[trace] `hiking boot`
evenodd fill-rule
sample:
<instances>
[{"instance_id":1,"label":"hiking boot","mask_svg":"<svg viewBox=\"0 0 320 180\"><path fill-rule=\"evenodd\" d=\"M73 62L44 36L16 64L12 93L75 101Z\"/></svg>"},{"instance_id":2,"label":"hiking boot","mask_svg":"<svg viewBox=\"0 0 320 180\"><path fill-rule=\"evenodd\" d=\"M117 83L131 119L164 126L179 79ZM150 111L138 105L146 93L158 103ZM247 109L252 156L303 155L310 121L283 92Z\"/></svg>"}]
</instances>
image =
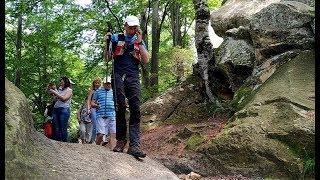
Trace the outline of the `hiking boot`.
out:
<instances>
[{"instance_id":1,"label":"hiking boot","mask_svg":"<svg viewBox=\"0 0 320 180\"><path fill-rule=\"evenodd\" d=\"M104 134L102 142L102 146L106 146L109 142L109 136L105 135Z\"/></svg>"},{"instance_id":2,"label":"hiking boot","mask_svg":"<svg viewBox=\"0 0 320 180\"><path fill-rule=\"evenodd\" d=\"M130 146L128 149L127 153L135 157L139 157L142 158L146 157L146 154L139 148L141 147L134 146Z\"/></svg>"},{"instance_id":3,"label":"hiking boot","mask_svg":"<svg viewBox=\"0 0 320 180\"><path fill-rule=\"evenodd\" d=\"M126 140L119 140L121 141L117 141L116 144L116 145L113 150L115 152L123 152L124 149L127 142Z\"/></svg>"}]
</instances>

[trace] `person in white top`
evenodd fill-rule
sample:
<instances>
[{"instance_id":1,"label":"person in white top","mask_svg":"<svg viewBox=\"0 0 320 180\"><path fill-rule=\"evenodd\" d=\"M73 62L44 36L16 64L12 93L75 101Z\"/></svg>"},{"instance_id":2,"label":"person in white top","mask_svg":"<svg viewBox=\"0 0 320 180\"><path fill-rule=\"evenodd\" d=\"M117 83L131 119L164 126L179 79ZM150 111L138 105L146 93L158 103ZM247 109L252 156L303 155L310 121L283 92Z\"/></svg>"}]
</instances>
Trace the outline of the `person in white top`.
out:
<instances>
[{"instance_id":1,"label":"person in white top","mask_svg":"<svg viewBox=\"0 0 320 180\"><path fill-rule=\"evenodd\" d=\"M69 78L65 77L61 77L60 82L60 86L58 90L51 89L50 88L49 93L51 93L55 96L57 100L54 106L53 115L53 121L52 121L54 128L54 135L53 139L59 141L67 142L68 136L68 130L67 132L69 117L70 119L70 110L71 98L73 94L72 90L70 87L71 84Z\"/></svg>"}]
</instances>

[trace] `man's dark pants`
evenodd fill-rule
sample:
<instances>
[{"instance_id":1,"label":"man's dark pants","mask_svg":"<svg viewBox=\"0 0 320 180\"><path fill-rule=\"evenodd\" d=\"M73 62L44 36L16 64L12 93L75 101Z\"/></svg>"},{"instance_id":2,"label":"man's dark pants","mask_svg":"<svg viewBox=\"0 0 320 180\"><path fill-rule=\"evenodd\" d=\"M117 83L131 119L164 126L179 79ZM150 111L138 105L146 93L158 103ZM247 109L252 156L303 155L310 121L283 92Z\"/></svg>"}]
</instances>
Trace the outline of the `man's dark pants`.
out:
<instances>
[{"instance_id":1,"label":"man's dark pants","mask_svg":"<svg viewBox=\"0 0 320 180\"><path fill-rule=\"evenodd\" d=\"M116 111L116 139L119 141L126 140L127 126L125 116L126 111L126 107L125 98L129 99L128 100L129 108L130 112L129 127L129 139L130 141L129 146L136 146L140 147L140 92L141 92L140 88L140 84L139 77L132 76L128 75L122 75L115 73L115 80L112 79L112 86L114 89L113 93L116 93L117 110ZM114 85L115 82L115 87Z\"/></svg>"}]
</instances>

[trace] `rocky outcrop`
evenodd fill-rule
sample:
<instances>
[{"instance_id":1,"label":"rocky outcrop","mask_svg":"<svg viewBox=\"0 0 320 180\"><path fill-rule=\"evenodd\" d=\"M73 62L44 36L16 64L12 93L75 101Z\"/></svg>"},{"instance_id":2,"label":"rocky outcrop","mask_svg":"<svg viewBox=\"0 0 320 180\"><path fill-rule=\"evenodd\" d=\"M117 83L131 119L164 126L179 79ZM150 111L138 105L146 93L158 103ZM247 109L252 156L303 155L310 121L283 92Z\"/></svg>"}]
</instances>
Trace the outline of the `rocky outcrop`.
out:
<instances>
[{"instance_id":1,"label":"rocky outcrop","mask_svg":"<svg viewBox=\"0 0 320 180\"><path fill-rule=\"evenodd\" d=\"M283 179L301 179L307 177L314 178L315 156L315 119L314 115L315 107L314 102L315 92L314 73L315 69L314 44L314 1L301 0L297 1L265 0L227 0L222 7L211 14L211 22L215 32L225 39L218 49L212 50L207 39L207 14L204 1L193 1L197 9L196 40L199 63L194 66L194 75L207 81L211 94L226 99L225 92L232 95L232 101L223 103L223 107L235 113L223 130L219 131L217 136L210 136L203 134L198 138L191 138L194 132L187 128L180 128L174 132L176 139L165 136L155 137L148 134L144 137L152 140L158 139L175 143L180 146L184 138L193 140L193 146L184 154L180 152L179 157L157 157L165 166L178 173L186 173L195 172L204 177L214 177L222 174L227 175L236 175L240 174L256 179L260 178ZM176 93L167 94L170 100L166 102L166 96L162 96L160 103L147 103L149 108L155 106L157 110L150 113L157 119L163 119L161 114L167 114L166 110L171 100L176 108L170 108L170 117L165 120L173 124L172 118L186 122L190 120L180 112L187 107L198 107L193 104L189 106L178 104L182 98L186 102L193 94L178 92L176 87ZM205 111L209 116L222 109L214 105L210 111ZM204 67L207 68L208 77L204 78L203 73ZM199 92L205 92L208 97L207 89L203 88ZM196 122L194 117L189 125ZM142 115L142 119L145 118L149 116ZM187 145L181 148L186 150ZM164 126L157 129L165 129ZM163 132L173 132L168 130Z\"/></svg>"},{"instance_id":2,"label":"rocky outcrop","mask_svg":"<svg viewBox=\"0 0 320 180\"><path fill-rule=\"evenodd\" d=\"M210 89L213 94L217 94L224 89L233 93L237 92L241 86L248 87L252 89L256 89L268 79L282 64L298 55L300 51L314 49L314 15L315 11L314 6L314 1L302 0L298 1L268 0L256 0L252 1L242 0L229 0L220 8L211 13L211 23L215 33L224 38L222 45L214 51L216 62L208 68L208 80L210 85Z\"/></svg>"},{"instance_id":3,"label":"rocky outcrop","mask_svg":"<svg viewBox=\"0 0 320 180\"><path fill-rule=\"evenodd\" d=\"M265 61L264 60L276 55L283 53L290 50L299 49L314 49L314 34L311 27L312 21L314 18L314 8L302 3L293 1L282 1L284 2L271 4L260 11L252 15L250 21L251 35L254 46L256 50L256 65L258 66Z\"/></svg>"},{"instance_id":4,"label":"rocky outcrop","mask_svg":"<svg viewBox=\"0 0 320 180\"><path fill-rule=\"evenodd\" d=\"M108 150L104 147L91 144L75 144L59 142L48 139L42 134L35 131L33 124L32 115L27 100L21 91L6 79L5 82L5 157L5 173L6 179L179 179L176 175L159 163L147 157L140 162L131 156L124 153L115 153Z\"/></svg>"},{"instance_id":5,"label":"rocky outcrop","mask_svg":"<svg viewBox=\"0 0 320 180\"><path fill-rule=\"evenodd\" d=\"M209 73L210 88L214 94L218 94L223 89L227 89L235 94L230 104L232 109L237 111L228 127L206 147L199 148L200 155L191 159L199 159L198 163L193 163L192 170L198 168L203 175L209 175L237 173L255 177L304 177L307 171L314 172L307 167L314 162L314 75L314 1L308 1L256 0L252 1L242 0L228 0L221 8L211 13L211 24L216 33L224 38L224 42L215 51L216 64L210 66ZM209 165L201 169L200 163Z\"/></svg>"},{"instance_id":6,"label":"rocky outcrop","mask_svg":"<svg viewBox=\"0 0 320 180\"><path fill-rule=\"evenodd\" d=\"M236 39L232 37L227 37L224 41L215 52L216 52L216 62L218 67L210 69L210 75L215 74L214 72L218 69L223 72L224 76L229 78L225 81L229 83L229 88L234 92L239 89L241 85L243 85L244 81L250 76L252 71L254 67L254 62L255 58L254 53L254 48L246 40L242 39ZM213 88L218 85L215 80L211 80L215 76L210 76L211 83L212 81L212 87L214 92L218 92L220 88ZM236 30L235 34L240 34L240 36L245 36L243 32Z\"/></svg>"},{"instance_id":7,"label":"rocky outcrop","mask_svg":"<svg viewBox=\"0 0 320 180\"><path fill-rule=\"evenodd\" d=\"M313 51L303 51L297 56L283 65L259 88L249 97L250 101L241 111L237 112L233 118L233 122L228 124L223 131L206 145L198 148L198 154L191 158L196 162L191 169L198 169L199 174L206 175L229 174L240 174L252 177L291 178L301 178L310 176L314 176L312 168L312 163L314 169L315 145L315 121L314 112L315 108L314 95L315 81L314 83L315 60ZM201 164L207 164L201 168Z\"/></svg>"}]
</instances>

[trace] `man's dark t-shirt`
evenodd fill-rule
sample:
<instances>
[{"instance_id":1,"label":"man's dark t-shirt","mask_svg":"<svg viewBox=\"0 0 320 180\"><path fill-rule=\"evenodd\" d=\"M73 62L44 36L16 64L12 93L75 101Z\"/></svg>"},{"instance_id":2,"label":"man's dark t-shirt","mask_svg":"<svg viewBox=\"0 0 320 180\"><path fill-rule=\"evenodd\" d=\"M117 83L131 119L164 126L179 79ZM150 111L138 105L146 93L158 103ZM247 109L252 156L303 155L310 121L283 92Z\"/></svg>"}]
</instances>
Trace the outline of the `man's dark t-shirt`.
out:
<instances>
[{"instance_id":1,"label":"man's dark t-shirt","mask_svg":"<svg viewBox=\"0 0 320 180\"><path fill-rule=\"evenodd\" d=\"M116 74L117 73L121 76L124 74L135 77L139 77L139 65L134 58L130 53L132 50L133 52L133 42L136 40L137 36L135 35L133 36L124 36L125 46L124 52L122 56L119 56L115 57L114 66ZM114 43L118 43L119 41L118 36L119 38L119 34L113 34L111 38L111 42ZM144 42L142 42L143 44L144 46Z\"/></svg>"}]
</instances>

